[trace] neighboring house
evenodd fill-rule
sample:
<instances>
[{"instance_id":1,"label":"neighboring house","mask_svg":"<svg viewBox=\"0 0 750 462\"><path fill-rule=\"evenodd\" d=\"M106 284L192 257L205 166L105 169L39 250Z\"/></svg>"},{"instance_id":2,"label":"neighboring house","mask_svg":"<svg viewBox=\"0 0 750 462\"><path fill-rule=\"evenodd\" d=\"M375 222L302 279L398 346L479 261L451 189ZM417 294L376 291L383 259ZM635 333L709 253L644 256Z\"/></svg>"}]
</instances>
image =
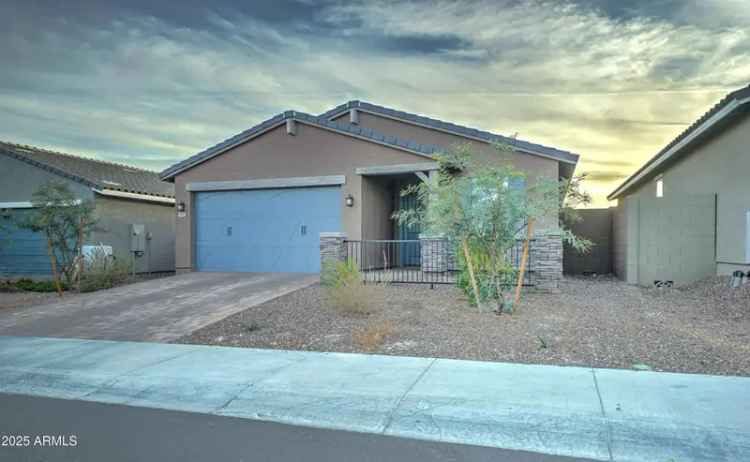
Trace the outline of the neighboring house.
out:
<instances>
[{"instance_id":1,"label":"neighboring house","mask_svg":"<svg viewBox=\"0 0 750 462\"><path fill-rule=\"evenodd\" d=\"M11 224L20 219L32 209L32 194L41 186L52 181L66 183L80 200L94 200L98 224L86 244L111 246L115 257L134 259L136 272L174 271L174 188L172 184L161 181L157 173L128 166L59 153L23 145L0 142L0 217L4 228L11 227L10 239L0 244L0 275L9 276L32 275L50 275L51 271L45 240L42 234L16 228ZM143 225L143 233L133 237L133 225ZM139 252L131 252L133 244Z\"/></svg>"},{"instance_id":2,"label":"neighboring house","mask_svg":"<svg viewBox=\"0 0 750 462\"><path fill-rule=\"evenodd\" d=\"M529 179L571 177L579 157L575 154L358 101L352 101L318 116L291 111L280 114L163 171L161 179L174 182L178 210L176 245L177 271L271 271L316 272L320 269L320 233L340 232L351 240L413 240L419 238L419 230L399 228L391 218L393 211L413 206L413 198L400 196L400 192L405 186L425 178L438 167L432 155L468 142L482 162L497 163L503 160L491 144L502 141L513 146L511 161L528 174ZM552 271L561 272L561 250L558 234L550 234L559 264ZM539 232L556 233L557 216L550 218Z\"/></svg>"},{"instance_id":3,"label":"neighboring house","mask_svg":"<svg viewBox=\"0 0 750 462\"><path fill-rule=\"evenodd\" d=\"M617 201L613 226L614 241L613 256L615 274L633 284L651 285L658 281L682 284L712 275L750 270L750 91L750 85L728 95L632 175L607 197Z\"/></svg>"}]
</instances>

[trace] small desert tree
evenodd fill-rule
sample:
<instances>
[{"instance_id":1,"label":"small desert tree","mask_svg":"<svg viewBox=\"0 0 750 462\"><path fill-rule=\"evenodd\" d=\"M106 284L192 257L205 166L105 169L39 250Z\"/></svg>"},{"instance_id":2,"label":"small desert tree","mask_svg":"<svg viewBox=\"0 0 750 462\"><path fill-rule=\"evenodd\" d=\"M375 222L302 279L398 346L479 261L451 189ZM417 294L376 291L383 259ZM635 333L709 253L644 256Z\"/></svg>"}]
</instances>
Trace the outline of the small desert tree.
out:
<instances>
[{"instance_id":1,"label":"small desert tree","mask_svg":"<svg viewBox=\"0 0 750 462\"><path fill-rule=\"evenodd\" d=\"M66 184L58 182L51 182L42 186L33 194L32 199L33 210L28 218L18 223L20 227L41 233L45 236L54 280L59 294L62 295L61 274L68 285L72 285L80 273L82 258L82 246L84 241L90 234L96 223L94 216L94 206L92 201L83 201L77 200L74 194Z\"/></svg>"},{"instance_id":2,"label":"small desert tree","mask_svg":"<svg viewBox=\"0 0 750 462\"><path fill-rule=\"evenodd\" d=\"M569 183L536 178L528 182L525 173L513 167L509 159L494 166L480 165L468 145L449 153L437 156L439 167L438 174L429 180L405 189L402 194L417 194L420 205L417 209L397 212L395 216L401 224L419 223L429 233L445 236L459 251L463 261L462 270L467 272L470 283L470 295L481 311L484 300L494 302L496 310L512 312L512 302L508 296L514 280L521 277L510 258L512 249L529 225L541 220L556 219L561 207L562 193ZM563 227L563 239L583 251L591 244L580 239ZM497 145L498 155L506 158L510 148L504 145Z\"/></svg>"}]
</instances>

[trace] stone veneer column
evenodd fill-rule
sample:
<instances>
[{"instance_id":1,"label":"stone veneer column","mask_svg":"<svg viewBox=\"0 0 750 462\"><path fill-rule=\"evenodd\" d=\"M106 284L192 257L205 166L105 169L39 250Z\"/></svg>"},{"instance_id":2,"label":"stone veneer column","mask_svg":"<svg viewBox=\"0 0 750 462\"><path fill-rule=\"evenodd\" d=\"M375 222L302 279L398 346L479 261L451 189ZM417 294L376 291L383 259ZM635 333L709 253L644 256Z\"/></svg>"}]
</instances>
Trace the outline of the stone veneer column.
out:
<instances>
[{"instance_id":1,"label":"stone veneer column","mask_svg":"<svg viewBox=\"0 0 750 462\"><path fill-rule=\"evenodd\" d=\"M420 235L421 259L421 268L423 272L444 272L448 270L448 243L445 238L434 236L428 236Z\"/></svg>"},{"instance_id":2,"label":"stone veneer column","mask_svg":"<svg viewBox=\"0 0 750 462\"><path fill-rule=\"evenodd\" d=\"M320 232L320 249L321 269L322 269L326 261L344 261L346 257L346 249L345 244L346 234L339 232Z\"/></svg>"},{"instance_id":3,"label":"stone veneer column","mask_svg":"<svg viewBox=\"0 0 750 462\"><path fill-rule=\"evenodd\" d=\"M532 252L530 269L534 271L533 277L535 282L535 288L544 291L557 291L563 276L563 247L561 234L552 232L550 233L541 233L535 236L534 240L531 244L530 251Z\"/></svg>"}]
</instances>

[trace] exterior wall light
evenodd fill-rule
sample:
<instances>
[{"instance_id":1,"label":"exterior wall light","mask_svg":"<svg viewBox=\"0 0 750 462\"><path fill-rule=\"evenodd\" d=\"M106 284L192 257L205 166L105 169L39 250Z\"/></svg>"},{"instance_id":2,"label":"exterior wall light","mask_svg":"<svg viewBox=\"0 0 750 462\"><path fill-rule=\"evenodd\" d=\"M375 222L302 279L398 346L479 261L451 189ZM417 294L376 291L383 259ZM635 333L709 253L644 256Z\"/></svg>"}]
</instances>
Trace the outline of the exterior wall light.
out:
<instances>
[{"instance_id":1,"label":"exterior wall light","mask_svg":"<svg viewBox=\"0 0 750 462\"><path fill-rule=\"evenodd\" d=\"M180 213L184 213L186 209L186 207L185 203L181 201L181 202L178 203L177 207L177 211Z\"/></svg>"},{"instance_id":2,"label":"exterior wall light","mask_svg":"<svg viewBox=\"0 0 750 462\"><path fill-rule=\"evenodd\" d=\"M345 203L347 207L353 207L354 203L354 197L350 194L348 194L345 199Z\"/></svg>"}]
</instances>

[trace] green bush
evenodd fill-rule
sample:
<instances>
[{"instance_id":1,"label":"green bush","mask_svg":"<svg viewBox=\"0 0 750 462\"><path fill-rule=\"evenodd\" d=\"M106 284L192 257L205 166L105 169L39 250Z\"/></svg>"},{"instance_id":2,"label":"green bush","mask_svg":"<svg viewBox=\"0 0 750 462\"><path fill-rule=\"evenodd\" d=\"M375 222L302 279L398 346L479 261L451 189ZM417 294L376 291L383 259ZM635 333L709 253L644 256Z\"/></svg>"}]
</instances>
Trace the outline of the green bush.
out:
<instances>
[{"instance_id":1,"label":"green bush","mask_svg":"<svg viewBox=\"0 0 750 462\"><path fill-rule=\"evenodd\" d=\"M99 290L111 288L123 283L129 278L130 272L130 265L123 260L117 259L102 252L95 251L87 260L82 274L80 280L80 292L91 292Z\"/></svg>"},{"instance_id":2,"label":"green bush","mask_svg":"<svg viewBox=\"0 0 750 462\"><path fill-rule=\"evenodd\" d=\"M54 292L57 290L54 281L50 280L33 280L29 278L23 278L16 281L14 285L18 289L23 291L36 292ZM68 286L64 283L61 283L63 290L67 290Z\"/></svg>"},{"instance_id":3,"label":"green bush","mask_svg":"<svg viewBox=\"0 0 750 462\"><path fill-rule=\"evenodd\" d=\"M342 261L329 261L324 262L321 274L321 285L328 287L334 287L361 281L361 276L358 269L352 260Z\"/></svg>"},{"instance_id":4,"label":"green bush","mask_svg":"<svg viewBox=\"0 0 750 462\"><path fill-rule=\"evenodd\" d=\"M481 257L479 253L474 251L474 249L470 249L471 253L480 296L482 301L489 300L500 300L505 309L513 309L509 306L505 306L511 301L505 300L506 292L515 286L519 271L515 268L508 265L496 271L497 277L499 278L501 290L506 291L499 293L497 285L493 283L493 279L489 267L491 263L489 259ZM463 253L458 251L456 255L458 261L459 271L457 278L457 287L461 289L466 295L471 306L478 306L474 292L472 287L468 270Z\"/></svg>"}]
</instances>

